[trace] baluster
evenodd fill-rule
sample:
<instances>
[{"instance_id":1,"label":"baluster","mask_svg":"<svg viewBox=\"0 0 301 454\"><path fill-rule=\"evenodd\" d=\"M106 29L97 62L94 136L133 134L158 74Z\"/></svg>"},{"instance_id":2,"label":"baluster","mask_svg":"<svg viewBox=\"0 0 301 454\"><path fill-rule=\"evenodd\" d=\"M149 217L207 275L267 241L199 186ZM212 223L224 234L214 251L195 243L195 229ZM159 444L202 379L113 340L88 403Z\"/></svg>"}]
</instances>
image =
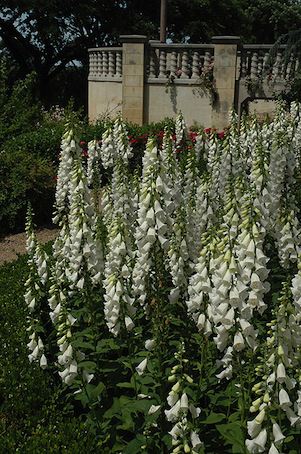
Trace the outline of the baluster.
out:
<instances>
[{"instance_id":1,"label":"baluster","mask_svg":"<svg viewBox=\"0 0 301 454\"><path fill-rule=\"evenodd\" d=\"M299 68L299 60L300 59L296 58L295 63L295 68L294 75L295 75Z\"/></svg>"},{"instance_id":2,"label":"baluster","mask_svg":"<svg viewBox=\"0 0 301 454\"><path fill-rule=\"evenodd\" d=\"M188 56L188 52L186 51L184 51L182 57L181 77L181 78L185 79L189 78L189 74L188 61L189 63Z\"/></svg>"},{"instance_id":3,"label":"baluster","mask_svg":"<svg viewBox=\"0 0 301 454\"><path fill-rule=\"evenodd\" d=\"M96 51L97 52L93 52L93 73L94 77L96 76L97 78L98 74L98 52Z\"/></svg>"},{"instance_id":4,"label":"baluster","mask_svg":"<svg viewBox=\"0 0 301 454\"><path fill-rule=\"evenodd\" d=\"M116 77L121 77L122 73L122 53L121 51L117 51L116 54Z\"/></svg>"},{"instance_id":5,"label":"baluster","mask_svg":"<svg viewBox=\"0 0 301 454\"><path fill-rule=\"evenodd\" d=\"M180 77L181 76L182 60L182 53L180 50L177 55L177 77Z\"/></svg>"},{"instance_id":6,"label":"baluster","mask_svg":"<svg viewBox=\"0 0 301 454\"><path fill-rule=\"evenodd\" d=\"M89 54L89 76L92 77L93 75L93 54L91 51Z\"/></svg>"},{"instance_id":7,"label":"baluster","mask_svg":"<svg viewBox=\"0 0 301 454\"><path fill-rule=\"evenodd\" d=\"M242 78L246 77L247 73L247 55L246 53L242 51L241 56L241 68L240 77Z\"/></svg>"},{"instance_id":8,"label":"baluster","mask_svg":"<svg viewBox=\"0 0 301 454\"><path fill-rule=\"evenodd\" d=\"M267 51L264 55L263 62L263 73L268 73L270 68L270 59L269 54Z\"/></svg>"},{"instance_id":9,"label":"baluster","mask_svg":"<svg viewBox=\"0 0 301 454\"><path fill-rule=\"evenodd\" d=\"M279 76L281 72L281 67L282 57L280 52L277 53L275 64L274 62L272 73L274 78L280 77Z\"/></svg>"},{"instance_id":10,"label":"baluster","mask_svg":"<svg viewBox=\"0 0 301 454\"><path fill-rule=\"evenodd\" d=\"M177 67L177 52L173 51L172 51L170 59L170 74L175 77L176 77Z\"/></svg>"},{"instance_id":11,"label":"baluster","mask_svg":"<svg viewBox=\"0 0 301 454\"><path fill-rule=\"evenodd\" d=\"M97 77L100 77L102 72L102 57L101 52L96 52L96 71Z\"/></svg>"},{"instance_id":12,"label":"baluster","mask_svg":"<svg viewBox=\"0 0 301 454\"><path fill-rule=\"evenodd\" d=\"M149 77L152 78L153 78L157 77L156 70L156 66L155 59L156 61L156 56L155 52L153 48L151 48L150 53L149 73Z\"/></svg>"},{"instance_id":13,"label":"baluster","mask_svg":"<svg viewBox=\"0 0 301 454\"><path fill-rule=\"evenodd\" d=\"M258 77L261 77L262 76L263 64L263 59L262 55L259 55L258 58Z\"/></svg>"},{"instance_id":14,"label":"baluster","mask_svg":"<svg viewBox=\"0 0 301 454\"><path fill-rule=\"evenodd\" d=\"M258 76L258 56L257 52L254 52L251 58L251 78L257 78Z\"/></svg>"},{"instance_id":15,"label":"baluster","mask_svg":"<svg viewBox=\"0 0 301 454\"><path fill-rule=\"evenodd\" d=\"M89 67L89 74L92 78L93 77L95 76L95 61L94 52L90 52Z\"/></svg>"},{"instance_id":16,"label":"baluster","mask_svg":"<svg viewBox=\"0 0 301 454\"><path fill-rule=\"evenodd\" d=\"M208 52L205 52L203 67L203 70L206 71L210 68L210 66L212 63L212 57L210 53L210 52L206 51Z\"/></svg>"},{"instance_id":17,"label":"baluster","mask_svg":"<svg viewBox=\"0 0 301 454\"><path fill-rule=\"evenodd\" d=\"M294 57L292 53L290 56L290 58L286 68L286 73L285 77L288 81L291 78L292 74L293 67L294 61Z\"/></svg>"},{"instance_id":18,"label":"baluster","mask_svg":"<svg viewBox=\"0 0 301 454\"><path fill-rule=\"evenodd\" d=\"M159 78L166 78L166 52L163 50L161 50L159 56Z\"/></svg>"},{"instance_id":19,"label":"baluster","mask_svg":"<svg viewBox=\"0 0 301 454\"><path fill-rule=\"evenodd\" d=\"M112 77L114 76L115 70L115 62L114 53L111 51L109 51L108 56L109 54L108 61L108 75Z\"/></svg>"},{"instance_id":20,"label":"baluster","mask_svg":"<svg viewBox=\"0 0 301 454\"><path fill-rule=\"evenodd\" d=\"M200 63L199 52L195 51L193 54L192 65L192 78L196 79L199 78L200 74Z\"/></svg>"},{"instance_id":21,"label":"baluster","mask_svg":"<svg viewBox=\"0 0 301 454\"><path fill-rule=\"evenodd\" d=\"M102 76L105 77L107 76L108 72L108 55L107 51L102 51Z\"/></svg>"}]
</instances>

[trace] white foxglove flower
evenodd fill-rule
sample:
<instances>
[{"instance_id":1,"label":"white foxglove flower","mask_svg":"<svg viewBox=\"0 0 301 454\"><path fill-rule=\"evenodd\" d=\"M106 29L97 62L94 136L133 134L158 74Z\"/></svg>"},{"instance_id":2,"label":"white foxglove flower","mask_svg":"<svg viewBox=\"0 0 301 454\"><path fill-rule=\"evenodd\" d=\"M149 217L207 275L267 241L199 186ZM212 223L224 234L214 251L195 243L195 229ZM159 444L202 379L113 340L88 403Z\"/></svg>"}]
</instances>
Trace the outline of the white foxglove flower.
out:
<instances>
[{"instance_id":1,"label":"white foxglove flower","mask_svg":"<svg viewBox=\"0 0 301 454\"><path fill-rule=\"evenodd\" d=\"M146 350L152 351L155 345L155 341L156 343L155 339L147 339L145 342L145 346Z\"/></svg>"},{"instance_id":2,"label":"white foxglove flower","mask_svg":"<svg viewBox=\"0 0 301 454\"><path fill-rule=\"evenodd\" d=\"M161 407L161 405L156 405L158 406L152 405L151 406L148 411L148 414L153 414L157 412Z\"/></svg>"},{"instance_id":3,"label":"white foxglove flower","mask_svg":"<svg viewBox=\"0 0 301 454\"><path fill-rule=\"evenodd\" d=\"M43 353L40 359L40 366L42 369L46 369L47 367L47 360L44 354Z\"/></svg>"},{"instance_id":4,"label":"white foxglove flower","mask_svg":"<svg viewBox=\"0 0 301 454\"><path fill-rule=\"evenodd\" d=\"M273 442L268 452L268 454L280 454L279 450L277 449L274 443Z\"/></svg>"},{"instance_id":5,"label":"white foxglove flower","mask_svg":"<svg viewBox=\"0 0 301 454\"><path fill-rule=\"evenodd\" d=\"M146 368L147 364L147 358L143 359L145 360L142 360L136 368L137 373L140 375L142 375L144 372Z\"/></svg>"},{"instance_id":6,"label":"white foxglove flower","mask_svg":"<svg viewBox=\"0 0 301 454\"><path fill-rule=\"evenodd\" d=\"M250 453L260 453L265 452L265 447L267 440L267 431L266 429L262 429L258 435L254 438L251 440L246 440L246 446Z\"/></svg>"},{"instance_id":7,"label":"white foxglove flower","mask_svg":"<svg viewBox=\"0 0 301 454\"><path fill-rule=\"evenodd\" d=\"M281 430L278 424L277 423L273 423L273 433L274 441L276 444L283 441L285 438L285 437L281 431Z\"/></svg>"},{"instance_id":8,"label":"white foxglove flower","mask_svg":"<svg viewBox=\"0 0 301 454\"><path fill-rule=\"evenodd\" d=\"M279 404L282 409L286 409L292 405L292 401L291 403L288 393L284 390L286 389L281 388L279 392Z\"/></svg>"},{"instance_id":9,"label":"white foxglove flower","mask_svg":"<svg viewBox=\"0 0 301 454\"><path fill-rule=\"evenodd\" d=\"M276 376L277 380L279 383L283 383L285 381L286 377L286 371L284 366L283 363L279 363L277 367Z\"/></svg>"}]
</instances>

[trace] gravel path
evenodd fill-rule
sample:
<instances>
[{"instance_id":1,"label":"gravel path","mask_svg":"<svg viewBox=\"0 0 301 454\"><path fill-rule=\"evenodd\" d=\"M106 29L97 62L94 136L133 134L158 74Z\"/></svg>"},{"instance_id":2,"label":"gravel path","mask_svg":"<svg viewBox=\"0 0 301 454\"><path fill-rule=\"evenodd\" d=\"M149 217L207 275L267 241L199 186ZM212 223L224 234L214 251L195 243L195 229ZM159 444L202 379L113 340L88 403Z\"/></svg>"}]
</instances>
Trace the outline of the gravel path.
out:
<instances>
[{"instance_id":1,"label":"gravel path","mask_svg":"<svg viewBox=\"0 0 301 454\"><path fill-rule=\"evenodd\" d=\"M18 255L21 254L21 255L26 253L26 232L16 234L7 236L0 240L0 266L4 263L13 261L18 258ZM37 230L36 234L38 239L41 243L45 243L55 238L58 231L57 229L46 229Z\"/></svg>"}]
</instances>

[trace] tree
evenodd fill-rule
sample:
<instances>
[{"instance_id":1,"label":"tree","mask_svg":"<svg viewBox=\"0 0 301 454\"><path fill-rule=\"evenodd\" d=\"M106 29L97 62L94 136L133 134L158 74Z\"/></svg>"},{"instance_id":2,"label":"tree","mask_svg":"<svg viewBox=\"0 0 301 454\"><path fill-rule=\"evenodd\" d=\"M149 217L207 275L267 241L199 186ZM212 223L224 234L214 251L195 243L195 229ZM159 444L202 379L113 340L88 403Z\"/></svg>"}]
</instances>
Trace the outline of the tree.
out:
<instances>
[{"instance_id":1,"label":"tree","mask_svg":"<svg viewBox=\"0 0 301 454\"><path fill-rule=\"evenodd\" d=\"M120 34L140 33L158 39L159 31L160 0L147 1L141 0L87 0L83 1L65 0L2 0L1 4L2 8L0 16L0 55L4 53L15 63L16 77L23 78L30 72L35 71L37 75L37 86L42 100L47 104L53 102L59 82L67 78L70 86L71 76L80 74L82 89L74 91L78 97L78 91L85 90L88 66L88 47L118 44ZM289 0L285 2L278 0L189 0L169 0L167 12L167 36L175 42L210 42L211 36L235 34L241 36L245 42L262 42L273 41L281 34L293 28L301 27L301 4L296 0Z\"/></svg>"}]
</instances>

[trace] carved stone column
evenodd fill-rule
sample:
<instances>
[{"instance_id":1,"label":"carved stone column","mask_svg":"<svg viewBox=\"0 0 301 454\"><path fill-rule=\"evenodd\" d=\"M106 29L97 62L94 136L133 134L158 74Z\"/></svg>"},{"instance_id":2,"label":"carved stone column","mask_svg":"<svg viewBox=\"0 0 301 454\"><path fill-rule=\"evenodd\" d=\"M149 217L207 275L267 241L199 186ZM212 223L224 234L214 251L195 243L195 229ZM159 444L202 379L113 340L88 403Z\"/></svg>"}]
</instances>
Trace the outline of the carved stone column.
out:
<instances>
[{"instance_id":1,"label":"carved stone column","mask_svg":"<svg viewBox=\"0 0 301 454\"><path fill-rule=\"evenodd\" d=\"M214 76L216 83L216 88L218 95L218 99L212 110L212 126L220 130L226 127L229 123L229 110L235 105L235 89L236 75L237 51L240 41L239 36L217 36L212 38L212 42L214 45Z\"/></svg>"},{"instance_id":2,"label":"carved stone column","mask_svg":"<svg viewBox=\"0 0 301 454\"><path fill-rule=\"evenodd\" d=\"M120 40L123 45L122 78L122 111L123 117L129 121L142 125L143 123L144 99L144 88L145 66L145 44L147 40L147 37L142 35L125 35L120 36Z\"/></svg>"}]
</instances>

